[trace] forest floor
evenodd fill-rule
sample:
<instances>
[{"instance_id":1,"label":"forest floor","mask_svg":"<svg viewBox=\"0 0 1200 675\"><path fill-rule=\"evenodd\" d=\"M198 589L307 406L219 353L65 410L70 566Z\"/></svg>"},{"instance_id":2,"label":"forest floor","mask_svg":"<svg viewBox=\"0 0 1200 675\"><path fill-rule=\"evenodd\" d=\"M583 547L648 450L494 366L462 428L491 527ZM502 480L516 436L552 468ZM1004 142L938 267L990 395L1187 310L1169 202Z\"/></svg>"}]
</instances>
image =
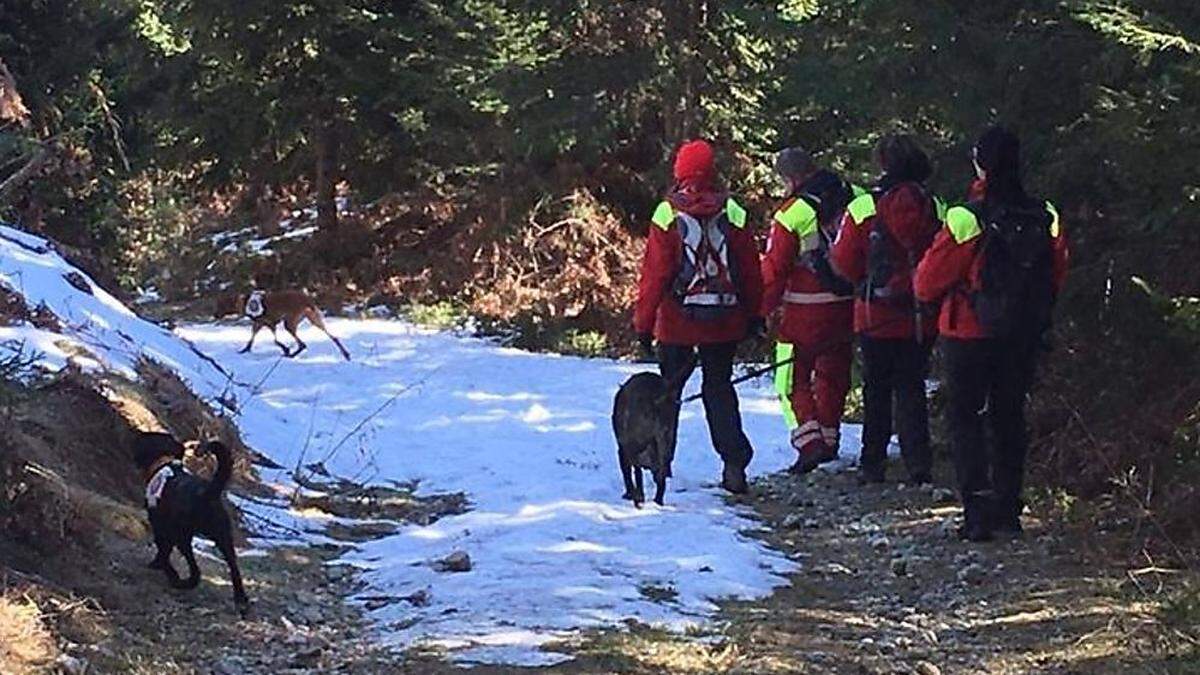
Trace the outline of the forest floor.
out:
<instances>
[{"instance_id":1,"label":"forest floor","mask_svg":"<svg viewBox=\"0 0 1200 675\"><path fill-rule=\"evenodd\" d=\"M779 474L759 479L749 500L770 526L762 535L802 565L790 584L763 601L724 603L720 617L724 628L702 642L648 630L601 636L578 648L579 659L561 672L892 673L1200 673L1200 614L1196 610L1195 579L1150 565L1132 571L1106 549L1106 536L1077 522L1061 522L1056 508L1049 504L1027 519L1025 536L976 546L958 541L954 531L961 512L948 489L906 487L897 483L859 488L853 472L797 478Z\"/></svg>"},{"instance_id":2,"label":"forest floor","mask_svg":"<svg viewBox=\"0 0 1200 675\"><path fill-rule=\"evenodd\" d=\"M613 673L1200 673L1197 613L1179 613L1187 578L1152 567L1132 571L1093 546L1104 542L1044 513L1028 519L1025 537L981 545L961 544L952 534L958 510L947 490L888 485L858 488L852 471L798 478L779 474L760 478L748 499L767 525L754 533L802 564L791 585L758 602L725 602L712 629L680 636L631 622L627 630L590 633L555 648L573 653L574 660L546 669L480 665L472 671L480 674L530 672L576 674ZM336 546L280 548L243 560L255 600L254 616L240 621L231 610L223 564L204 558L207 581L195 593L151 592L139 565L108 565L110 573L69 580L73 592L26 577L7 576L0 612L35 603L61 649L56 668L63 673L86 661L89 673L402 673L422 675L454 669L435 653L391 653L372 642L362 613L342 600L361 588L350 568L327 565L340 552ZM25 648L36 649L36 632L25 636ZM53 563L58 579L69 559ZM126 543L126 557L137 556Z\"/></svg>"}]
</instances>

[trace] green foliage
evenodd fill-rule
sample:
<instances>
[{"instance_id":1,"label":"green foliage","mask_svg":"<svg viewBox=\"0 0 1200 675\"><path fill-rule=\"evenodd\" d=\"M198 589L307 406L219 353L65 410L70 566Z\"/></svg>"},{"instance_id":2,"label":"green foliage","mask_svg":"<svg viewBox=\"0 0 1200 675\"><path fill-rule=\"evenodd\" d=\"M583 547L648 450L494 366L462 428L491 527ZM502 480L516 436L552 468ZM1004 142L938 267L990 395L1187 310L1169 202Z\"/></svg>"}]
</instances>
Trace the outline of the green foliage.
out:
<instances>
[{"instance_id":1,"label":"green foliage","mask_svg":"<svg viewBox=\"0 0 1200 675\"><path fill-rule=\"evenodd\" d=\"M606 355L608 348L607 338L602 332L573 329L568 329L562 335L553 351L587 357L600 357Z\"/></svg>"},{"instance_id":2,"label":"green foliage","mask_svg":"<svg viewBox=\"0 0 1200 675\"><path fill-rule=\"evenodd\" d=\"M1169 297L1151 287L1147 281L1134 275L1131 280L1134 285L1143 291L1162 315L1177 337L1194 345L1200 346L1200 297L1188 296Z\"/></svg>"},{"instance_id":3,"label":"green foliage","mask_svg":"<svg viewBox=\"0 0 1200 675\"><path fill-rule=\"evenodd\" d=\"M1035 394L1045 460L1056 482L1086 493L1133 468L1176 496L1179 514L1194 513L1194 496L1165 467L1181 466L1170 439L1179 430L1188 449L1200 375L1200 276L1193 273L1200 237L1195 218L1200 192L1200 3L1169 0L960 1L956 0L697 0L679 1L419 0L0 0L0 50L33 114L29 128L0 128L0 181L43 148L54 147L56 160L0 210L118 268L127 285L183 259L245 285L253 264L231 265L191 241L234 220L251 226L259 203L318 204L327 226L338 191L360 206L392 201L400 207L362 210L350 230L363 233L363 246L352 248L336 236L312 239L363 258L335 263L299 242L278 257L278 278L333 280L344 287L393 286L448 259L471 269L422 290L467 302L482 293L517 324L519 343L592 354L609 350L594 329L615 339L628 321L619 288L630 287L638 247L595 225L616 222L638 233L669 180L667 159L680 140L701 134L717 141L726 184L743 195L760 224L773 201L770 157L784 145L802 144L861 184L875 176L871 147L887 131L917 134L935 159L934 189L949 200L961 199L972 174L967 150L984 126L1003 122L1021 135L1028 187L1058 204L1075 258L1055 329L1060 348L1046 361L1046 387ZM413 308L413 320L438 327L463 326L466 311L447 301ZM542 208L587 193L588 205L547 224ZM542 278L565 279L572 303L547 302Z\"/></svg>"},{"instance_id":4,"label":"green foliage","mask_svg":"<svg viewBox=\"0 0 1200 675\"><path fill-rule=\"evenodd\" d=\"M416 324L425 327L440 330L455 330L460 329L467 325L469 317L466 309L462 305L449 300L443 300L427 304L414 304L409 306L405 313L406 318Z\"/></svg>"}]
</instances>

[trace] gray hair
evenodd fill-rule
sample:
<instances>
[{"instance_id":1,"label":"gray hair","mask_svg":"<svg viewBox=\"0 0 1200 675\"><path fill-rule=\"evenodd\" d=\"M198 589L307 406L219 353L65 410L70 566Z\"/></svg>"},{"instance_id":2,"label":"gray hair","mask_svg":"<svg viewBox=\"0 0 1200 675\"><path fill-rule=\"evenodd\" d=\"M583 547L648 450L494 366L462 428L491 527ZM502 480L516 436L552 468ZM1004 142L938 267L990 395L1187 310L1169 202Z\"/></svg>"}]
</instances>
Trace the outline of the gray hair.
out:
<instances>
[{"instance_id":1,"label":"gray hair","mask_svg":"<svg viewBox=\"0 0 1200 675\"><path fill-rule=\"evenodd\" d=\"M812 155L799 145L782 150L778 155L775 162L775 171L784 178L803 178L817 168Z\"/></svg>"}]
</instances>

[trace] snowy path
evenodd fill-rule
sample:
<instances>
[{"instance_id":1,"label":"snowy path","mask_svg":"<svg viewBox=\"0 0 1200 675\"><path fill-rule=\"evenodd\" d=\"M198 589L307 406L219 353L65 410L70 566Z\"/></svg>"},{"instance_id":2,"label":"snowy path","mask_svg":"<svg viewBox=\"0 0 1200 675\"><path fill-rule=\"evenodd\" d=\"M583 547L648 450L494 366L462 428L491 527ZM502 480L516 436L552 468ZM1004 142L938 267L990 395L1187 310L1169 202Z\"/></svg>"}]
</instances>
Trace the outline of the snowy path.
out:
<instances>
[{"instance_id":1,"label":"snowy path","mask_svg":"<svg viewBox=\"0 0 1200 675\"><path fill-rule=\"evenodd\" d=\"M301 334L311 349L296 360L280 361L268 340L249 356L235 353L248 333L245 326L194 326L178 331L248 383L266 379L262 393L247 406L240 421L247 442L283 465L294 466L308 441L304 463L320 459L358 423L399 391L401 396L339 450L327 466L334 474L378 482L419 480L423 493L465 491L473 510L363 545L351 558L367 570L373 593L404 595L425 589L433 602L420 609L401 602L372 613L390 638L403 645L422 639L453 648L470 647L457 656L468 660L539 663L556 659L535 647L575 628L616 624L626 617L679 629L700 622L715 609L712 598L762 596L781 583L792 563L738 532L756 526L743 511L726 505L714 486L721 464L709 444L700 404L691 404L684 410L678 455L665 506L637 510L622 500L609 417L615 388L638 367L615 362L537 355L422 330L401 322L331 320L331 330L343 337L356 360L345 364L315 330ZM757 449L751 473L778 471L792 460L775 400L766 380L741 387L747 430ZM455 550L468 551L475 568L466 574L441 574L426 564ZM642 595L645 587L676 592L674 600L656 602Z\"/></svg>"},{"instance_id":2,"label":"snowy path","mask_svg":"<svg viewBox=\"0 0 1200 675\"><path fill-rule=\"evenodd\" d=\"M83 368L112 369L134 378L136 359L146 355L176 370L204 398L230 394L243 404L239 424L247 443L285 467L322 460L364 419L371 419L326 462L334 474L380 484L418 480L421 493L465 492L472 511L362 545L350 558L367 571L368 593L401 597L424 589L432 601L422 608L402 602L373 611L382 635L401 647L423 642L454 648L458 659L511 663L545 663L564 657L539 650L539 646L583 627L617 626L626 618L678 629L706 622L721 597L760 598L782 583L794 563L739 532L758 527L745 508L729 506L714 486L720 470L697 402L685 408L667 507L638 510L622 500L609 415L618 384L639 367L614 362L529 354L477 340L424 331L399 321L330 320L332 330L343 337L356 360L344 363L321 334L308 327L302 334L312 348L296 360L281 360L266 337L253 355L236 354L249 332L247 325L196 325L173 332L144 321L89 280L40 239L0 224L0 290L19 294L30 308L45 306L61 325L39 328L30 325L0 326L0 356L21 346L38 351L43 365L54 370L71 361ZM740 386L746 428L757 450L751 474L779 471L793 459L770 385L764 380ZM475 569L463 574L436 573L428 563L456 550L469 552ZM849 461L858 443L857 427L846 427L842 461ZM266 472L266 480L288 484L288 471Z\"/></svg>"}]
</instances>

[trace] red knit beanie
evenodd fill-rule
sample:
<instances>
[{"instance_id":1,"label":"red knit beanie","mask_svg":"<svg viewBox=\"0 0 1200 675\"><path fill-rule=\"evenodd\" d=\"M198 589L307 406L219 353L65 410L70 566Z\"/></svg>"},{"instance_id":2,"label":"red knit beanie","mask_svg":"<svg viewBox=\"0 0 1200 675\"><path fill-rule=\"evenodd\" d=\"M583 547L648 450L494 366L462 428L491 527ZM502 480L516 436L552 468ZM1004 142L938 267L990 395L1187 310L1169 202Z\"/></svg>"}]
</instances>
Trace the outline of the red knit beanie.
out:
<instances>
[{"instance_id":1,"label":"red knit beanie","mask_svg":"<svg viewBox=\"0 0 1200 675\"><path fill-rule=\"evenodd\" d=\"M710 144L703 140L693 140L682 145L677 153L674 165L674 177L677 182L711 182L715 177L714 153Z\"/></svg>"}]
</instances>

